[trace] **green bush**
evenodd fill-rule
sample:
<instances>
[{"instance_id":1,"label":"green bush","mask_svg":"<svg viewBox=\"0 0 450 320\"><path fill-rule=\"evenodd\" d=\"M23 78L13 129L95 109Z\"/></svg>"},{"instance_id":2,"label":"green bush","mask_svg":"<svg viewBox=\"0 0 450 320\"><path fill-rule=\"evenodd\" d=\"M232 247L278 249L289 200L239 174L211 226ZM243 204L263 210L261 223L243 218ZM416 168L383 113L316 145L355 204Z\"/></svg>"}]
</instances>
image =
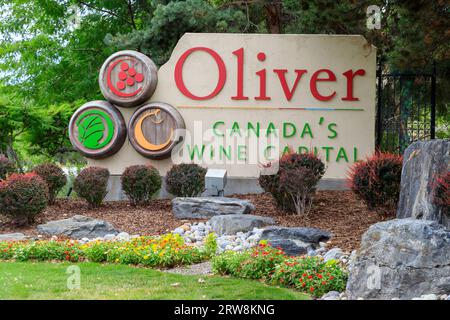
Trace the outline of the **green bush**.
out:
<instances>
[{"instance_id":1,"label":"green bush","mask_svg":"<svg viewBox=\"0 0 450 320\"><path fill-rule=\"evenodd\" d=\"M158 170L149 165L134 165L126 168L121 177L122 188L134 206L135 205L144 204L149 202L151 199L161 187L162 182Z\"/></svg>"},{"instance_id":2,"label":"green bush","mask_svg":"<svg viewBox=\"0 0 450 320\"><path fill-rule=\"evenodd\" d=\"M206 169L196 164L178 164L180 165L175 165L168 171L165 179L166 183L166 187L167 191L175 196L182 197L192 197L197 196L203 192L205 188L205 181Z\"/></svg>"},{"instance_id":3,"label":"green bush","mask_svg":"<svg viewBox=\"0 0 450 320\"><path fill-rule=\"evenodd\" d=\"M312 257L308 256L294 257L288 257L280 250L272 247L263 242L259 246L252 249L240 252L230 251L226 251L212 259L213 272L224 275L229 275L241 278L261 279L270 284L278 285L295 288L300 291L319 297L330 291L336 291L341 292L345 290L348 274L339 264L336 260L332 260L325 262L322 257Z\"/></svg>"},{"instance_id":4,"label":"green bush","mask_svg":"<svg viewBox=\"0 0 450 320\"><path fill-rule=\"evenodd\" d=\"M402 156L388 153L377 153L363 161L354 163L350 168L348 179L350 187L355 194L364 201L369 209L384 214L395 214L399 198L400 190L400 184L402 168Z\"/></svg>"},{"instance_id":5,"label":"green bush","mask_svg":"<svg viewBox=\"0 0 450 320\"><path fill-rule=\"evenodd\" d=\"M229 274L239 278L260 279L270 279L272 273L274 272L276 264L282 262L285 257L282 250L274 248L263 242L258 245L258 246L246 251L241 252L227 251L220 255L214 258L212 263L214 271L220 274Z\"/></svg>"},{"instance_id":6,"label":"green bush","mask_svg":"<svg viewBox=\"0 0 450 320\"><path fill-rule=\"evenodd\" d=\"M88 167L90 168L83 169L80 173L76 178L74 182L73 188L77 195L87 201L90 207L94 208L100 206L103 200L107 193L107 188L109 176L110 175L108 170L104 168L96 167Z\"/></svg>"},{"instance_id":7,"label":"green bush","mask_svg":"<svg viewBox=\"0 0 450 320\"><path fill-rule=\"evenodd\" d=\"M272 283L290 287L294 287L300 291L310 294L316 297L320 297L330 291L336 291L341 292L345 290L348 274L339 265L336 260L330 260L326 262L320 257L314 257L306 256L301 258L297 257L287 258L281 263L277 265L271 279Z\"/></svg>"},{"instance_id":8,"label":"green bush","mask_svg":"<svg viewBox=\"0 0 450 320\"><path fill-rule=\"evenodd\" d=\"M15 172L16 170L15 163L2 154L0 154L0 180L2 180L6 179L8 175Z\"/></svg>"},{"instance_id":9,"label":"green bush","mask_svg":"<svg viewBox=\"0 0 450 320\"><path fill-rule=\"evenodd\" d=\"M130 241L93 241L86 244L81 244L71 240L55 241L34 241L0 242L0 260L33 261L33 260L44 261L69 261L73 262L88 261L101 263L105 262L110 263L117 263L129 265L138 265L150 267L170 267L202 262L208 258L208 250L205 248L186 245L182 237L178 235L171 234L168 234L156 237L143 237L135 238Z\"/></svg>"},{"instance_id":10,"label":"green bush","mask_svg":"<svg viewBox=\"0 0 450 320\"><path fill-rule=\"evenodd\" d=\"M48 192L47 186L43 179L33 173L29 173L25 174L12 174L7 179L0 182L0 213L7 215L12 216L15 222L20 225L24 225L35 222L34 221L35 216L44 210L47 206Z\"/></svg>"},{"instance_id":11,"label":"green bush","mask_svg":"<svg viewBox=\"0 0 450 320\"><path fill-rule=\"evenodd\" d=\"M54 164L50 163L44 163L46 164L41 164L33 168L32 172L33 172L40 176L46 183L49 191L49 195L48 204L52 205L55 201L57 195L60 190L64 187L67 182L67 178L65 174L62 169L58 166Z\"/></svg>"},{"instance_id":12,"label":"green bush","mask_svg":"<svg viewBox=\"0 0 450 320\"><path fill-rule=\"evenodd\" d=\"M262 174L259 178L259 184L265 191L271 193L278 207L287 212L298 213L307 213L309 207L315 192L317 183L322 177L325 172L325 165L318 157L311 153L304 154L300 154L292 152L288 152L281 157L278 161L269 164L264 167L269 168L279 167L275 174L268 175Z\"/></svg>"}]
</instances>

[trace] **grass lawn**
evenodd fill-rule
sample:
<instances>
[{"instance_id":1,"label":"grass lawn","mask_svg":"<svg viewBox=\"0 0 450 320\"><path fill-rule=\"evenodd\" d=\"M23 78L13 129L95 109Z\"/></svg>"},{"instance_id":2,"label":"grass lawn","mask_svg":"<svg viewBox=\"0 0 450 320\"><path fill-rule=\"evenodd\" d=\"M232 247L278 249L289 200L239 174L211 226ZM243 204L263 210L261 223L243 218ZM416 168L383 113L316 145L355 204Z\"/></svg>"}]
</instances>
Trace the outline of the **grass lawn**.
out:
<instances>
[{"instance_id":1,"label":"grass lawn","mask_svg":"<svg viewBox=\"0 0 450 320\"><path fill-rule=\"evenodd\" d=\"M165 273L156 270L119 265L88 263L79 263L80 272L80 288L69 290L66 283L71 274L66 274L67 267L74 264L63 263L0 262L0 299L182 299L290 299L309 299L309 297L293 290L266 285L257 281L211 276L189 276ZM203 278L205 282L199 282L199 278Z\"/></svg>"}]
</instances>

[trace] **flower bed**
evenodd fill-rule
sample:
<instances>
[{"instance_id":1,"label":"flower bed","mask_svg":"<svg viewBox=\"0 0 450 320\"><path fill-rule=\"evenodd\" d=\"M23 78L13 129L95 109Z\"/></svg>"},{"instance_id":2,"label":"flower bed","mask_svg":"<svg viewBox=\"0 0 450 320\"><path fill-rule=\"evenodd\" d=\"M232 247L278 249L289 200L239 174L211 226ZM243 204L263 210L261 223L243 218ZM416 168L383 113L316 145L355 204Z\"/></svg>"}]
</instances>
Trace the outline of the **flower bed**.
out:
<instances>
[{"instance_id":1,"label":"flower bed","mask_svg":"<svg viewBox=\"0 0 450 320\"><path fill-rule=\"evenodd\" d=\"M262 241L258 246L249 250L238 252L229 251L217 256L212 259L213 266L213 270L217 273L225 275L226 274L241 278L261 279L268 283L296 288L297 290L319 297L330 291L336 291L341 292L345 290L347 278L347 272L339 262L335 260L324 261L322 257L309 256L293 257L287 257L281 249L274 248Z\"/></svg>"},{"instance_id":2,"label":"flower bed","mask_svg":"<svg viewBox=\"0 0 450 320\"><path fill-rule=\"evenodd\" d=\"M117 263L131 265L141 265L149 267L171 267L179 265L184 265L201 262L209 258L211 253L215 251L214 240L211 236L205 243L205 246L200 248L186 245L180 235L168 234L158 237L141 237L133 239L130 241L95 241L85 244L81 244L73 240L59 241L30 241L8 242L0 242L0 260L6 260L27 261L31 260L44 261L50 260L78 262L85 261Z\"/></svg>"}]
</instances>

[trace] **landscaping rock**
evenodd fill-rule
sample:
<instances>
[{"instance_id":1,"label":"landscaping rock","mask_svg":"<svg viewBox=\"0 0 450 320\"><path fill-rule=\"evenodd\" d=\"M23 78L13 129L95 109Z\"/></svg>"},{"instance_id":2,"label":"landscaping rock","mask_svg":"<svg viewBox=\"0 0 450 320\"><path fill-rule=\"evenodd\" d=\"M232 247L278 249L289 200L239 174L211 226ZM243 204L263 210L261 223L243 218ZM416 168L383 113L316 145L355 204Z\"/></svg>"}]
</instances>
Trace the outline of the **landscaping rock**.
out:
<instances>
[{"instance_id":1,"label":"landscaping rock","mask_svg":"<svg viewBox=\"0 0 450 320\"><path fill-rule=\"evenodd\" d=\"M450 231L435 221L416 220L417 219L397 219L372 225L363 236L360 248L357 252L350 269L347 291L349 298L354 299L361 297L365 299L389 299L393 298L410 299L427 294L443 295L450 292Z\"/></svg>"},{"instance_id":2,"label":"landscaping rock","mask_svg":"<svg viewBox=\"0 0 450 320\"><path fill-rule=\"evenodd\" d=\"M400 196L397 214L397 218L406 218L411 217L416 219L431 220L437 221L450 229L450 217L445 214L442 209L433 204L432 199L433 195L432 190L432 183L439 172L444 172L448 170L450 161L450 140L431 140L429 141L418 141L412 144L405 150L403 164L401 180Z\"/></svg>"},{"instance_id":3,"label":"landscaping rock","mask_svg":"<svg viewBox=\"0 0 450 320\"><path fill-rule=\"evenodd\" d=\"M261 238L269 240L280 239L286 239L299 240L303 242L313 244L318 247L320 242L328 241L332 236L329 232L316 228L297 227L293 228L285 227L269 227L265 229L264 228Z\"/></svg>"},{"instance_id":4,"label":"landscaping rock","mask_svg":"<svg viewBox=\"0 0 450 320\"><path fill-rule=\"evenodd\" d=\"M325 261L334 260L338 260L344 255L342 250L339 248L334 248L325 253L323 257Z\"/></svg>"},{"instance_id":5,"label":"landscaping rock","mask_svg":"<svg viewBox=\"0 0 450 320\"><path fill-rule=\"evenodd\" d=\"M330 291L321 297L321 300L339 300L340 298L340 293L336 291Z\"/></svg>"},{"instance_id":6,"label":"landscaping rock","mask_svg":"<svg viewBox=\"0 0 450 320\"><path fill-rule=\"evenodd\" d=\"M172 200L172 209L176 218L180 219L203 218L208 218L219 215L238 214L247 214L255 210L254 204L246 200L223 197L179 197Z\"/></svg>"},{"instance_id":7,"label":"landscaping rock","mask_svg":"<svg viewBox=\"0 0 450 320\"><path fill-rule=\"evenodd\" d=\"M27 238L27 236L25 234L21 233L10 233L8 234L0 234L0 241L15 241L26 240Z\"/></svg>"},{"instance_id":8,"label":"landscaping rock","mask_svg":"<svg viewBox=\"0 0 450 320\"><path fill-rule=\"evenodd\" d=\"M307 254L310 250L309 251L310 244L305 243L299 240L289 239L274 239L269 241L271 246L276 248L280 248L289 256L295 256Z\"/></svg>"},{"instance_id":9,"label":"landscaping rock","mask_svg":"<svg viewBox=\"0 0 450 320\"><path fill-rule=\"evenodd\" d=\"M118 232L110 223L84 216L76 215L71 218L62 220L53 221L40 225L36 226L39 233L51 235L64 235L75 239L104 237L109 234L117 234Z\"/></svg>"},{"instance_id":10,"label":"landscaping rock","mask_svg":"<svg viewBox=\"0 0 450 320\"><path fill-rule=\"evenodd\" d=\"M214 232L219 235L230 234L236 234L239 232L247 232L252 230L255 228L259 228L268 225L274 225L275 221L269 217L263 217L254 215L246 214L247 215L239 214L234 214L230 215L223 215L212 217L209 221Z\"/></svg>"}]
</instances>

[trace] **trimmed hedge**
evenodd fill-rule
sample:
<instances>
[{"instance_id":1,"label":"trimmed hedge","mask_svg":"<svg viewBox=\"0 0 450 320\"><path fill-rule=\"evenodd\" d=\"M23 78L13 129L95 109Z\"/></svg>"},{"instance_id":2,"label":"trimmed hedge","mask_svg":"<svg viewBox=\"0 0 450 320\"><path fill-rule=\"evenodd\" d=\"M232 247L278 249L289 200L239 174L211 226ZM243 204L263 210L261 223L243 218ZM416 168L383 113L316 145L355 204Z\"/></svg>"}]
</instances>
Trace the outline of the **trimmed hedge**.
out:
<instances>
[{"instance_id":1,"label":"trimmed hedge","mask_svg":"<svg viewBox=\"0 0 450 320\"><path fill-rule=\"evenodd\" d=\"M205 188L205 177L207 170L204 168L196 164L178 164L180 165L175 165L168 171L165 179L166 183L166 187L167 191L175 196L180 197L193 197L197 196L203 192Z\"/></svg>"},{"instance_id":2,"label":"trimmed hedge","mask_svg":"<svg viewBox=\"0 0 450 320\"><path fill-rule=\"evenodd\" d=\"M107 190L108 180L110 175L108 170L104 168L96 167L88 167L90 168L83 169L80 173L76 178L74 182L73 188L77 195L87 201L90 207L94 208L100 206L102 202L108 191Z\"/></svg>"},{"instance_id":3,"label":"trimmed hedge","mask_svg":"<svg viewBox=\"0 0 450 320\"><path fill-rule=\"evenodd\" d=\"M58 166L54 164L50 163L45 163L37 166L33 168L32 172L33 172L40 176L46 183L49 191L49 195L48 204L52 205L55 201L57 195L60 190L64 187L67 182L67 178L65 174L62 169Z\"/></svg>"},{"instance_id":4,"label":"trimmed hedge","mask_svg":"<svg viewBox=\"0 0 450 320\"><path fill-rule=\"evenodd\" d=\"M158 170L149 165L134 165L126 168L121 177L122 188L134 206L135 205L145 204L149 202L156 193L160 190L162 183Z\"/></svg>"}]
</instances>

